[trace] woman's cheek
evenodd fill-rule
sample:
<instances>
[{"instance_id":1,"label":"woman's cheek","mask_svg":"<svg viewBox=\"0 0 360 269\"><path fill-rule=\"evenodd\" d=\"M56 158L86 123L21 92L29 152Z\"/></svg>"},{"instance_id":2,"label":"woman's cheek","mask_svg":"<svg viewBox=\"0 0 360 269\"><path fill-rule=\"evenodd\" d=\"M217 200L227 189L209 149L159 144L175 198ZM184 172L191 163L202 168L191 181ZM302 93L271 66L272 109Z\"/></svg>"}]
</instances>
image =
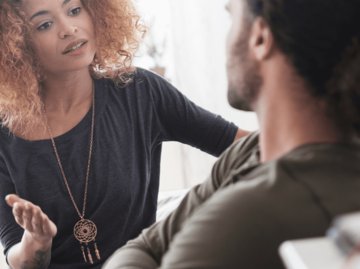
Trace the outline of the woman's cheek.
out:
<instances>
[{"instance_id":1,"label":"woman's cheek","mask_svg":"<svg viewBox=\"0 0 360 269\"><path fill-rule=\"evenodd\" d=\"M54 51L54 47L52 47L52 48L48 46L50 44L46 44L46 46L45 47L45 42L44 45L40 46L38 46L37 50L38 52L41 64L47 69L50 67L51 67L55 64L53 63L58 63L57 59L56 54Z\"/></svg>"}]
</instances>

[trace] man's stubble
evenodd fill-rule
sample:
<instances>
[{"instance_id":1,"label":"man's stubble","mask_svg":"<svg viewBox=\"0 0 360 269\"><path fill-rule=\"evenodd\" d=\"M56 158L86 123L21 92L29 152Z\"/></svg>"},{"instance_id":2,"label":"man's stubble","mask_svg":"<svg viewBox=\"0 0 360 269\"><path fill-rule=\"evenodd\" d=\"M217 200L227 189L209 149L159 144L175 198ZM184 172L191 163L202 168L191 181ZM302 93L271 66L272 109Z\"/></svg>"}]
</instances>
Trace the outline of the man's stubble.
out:
<instances>
[{"instance_id":1,"label":"man's stubble","mask_svg":"<svg viewBox=\"0 0 360 269\"><path fill-rule=\"evenodd\" d=\"M248 53L248 47L251 25L247 22L242 33L232 49L232 56L227 65L228 81L228 102L233 108L245 111L254 111L252 106L258 96L260 88L262 84L262 79L260 75L258 66L254 59L252 59Z\"/></svg>"}]
</instances>

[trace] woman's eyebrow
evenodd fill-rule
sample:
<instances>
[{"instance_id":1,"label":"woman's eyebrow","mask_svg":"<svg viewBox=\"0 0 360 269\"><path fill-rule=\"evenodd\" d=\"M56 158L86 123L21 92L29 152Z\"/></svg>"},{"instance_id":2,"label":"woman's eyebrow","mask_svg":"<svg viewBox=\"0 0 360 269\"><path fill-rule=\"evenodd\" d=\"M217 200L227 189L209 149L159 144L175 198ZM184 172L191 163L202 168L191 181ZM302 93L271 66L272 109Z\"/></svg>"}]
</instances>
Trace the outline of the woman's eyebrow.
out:
<instances>
[{"instance_id":1,"label":"woman's eyebrow","mask_svg":"<svg viewBox=\"0 0 360 269\"><path fill-rule=\"evenodd\" d=\"M30 21L37 16L38 16L50 13L51 12L44 10L46 11L40 11L31 16ZM65 5L71 1L72 0L64 0L64 1L61 6L63 7Z\"/></svg>"},{"instance_id":2,"label":"woman's eyebrow","mask_svg":"<svg viewBox=\"0 0 360 269\"><path fill-rule=\"evenodd\" d=\"M50 12L48 11L41 11L39 12L38 12L32 16L31 15L30 21L37 16L44 15L44 14L48 14Z\"/></svg>"},{"instance_id":3,"label":"woman's eyebrow","mask_svg":"<svg viewBox=\"0 0 360 269\"><path fill-rule=\"evenodd\" d=\"M71 1L72 0L65 0L62 5L62 7Z\"/></svg>"}]
</instances>

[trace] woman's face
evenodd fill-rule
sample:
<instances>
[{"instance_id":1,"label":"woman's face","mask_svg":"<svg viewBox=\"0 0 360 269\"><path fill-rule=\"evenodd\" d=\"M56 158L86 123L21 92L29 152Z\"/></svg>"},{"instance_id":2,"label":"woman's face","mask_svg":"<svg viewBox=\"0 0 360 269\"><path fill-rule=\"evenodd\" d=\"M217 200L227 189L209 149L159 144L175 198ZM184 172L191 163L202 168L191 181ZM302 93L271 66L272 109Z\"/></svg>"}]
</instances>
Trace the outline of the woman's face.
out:
<instances>
[{"instance_id":1,"label":"woman's face","mask_svg":"<svg viewBox=\"0 0 360 269\"><path fill-rule=\"evenodd\" d=\"M21 8L27 15L33 25L32 33L34 38L41 62L46 71L54 74L65 73L85 68L89 66L93 60L96 51L96 47L94 35L94 29L90 15L87 13L80 0L23 0Z\"/></svg>"}]
</instances>

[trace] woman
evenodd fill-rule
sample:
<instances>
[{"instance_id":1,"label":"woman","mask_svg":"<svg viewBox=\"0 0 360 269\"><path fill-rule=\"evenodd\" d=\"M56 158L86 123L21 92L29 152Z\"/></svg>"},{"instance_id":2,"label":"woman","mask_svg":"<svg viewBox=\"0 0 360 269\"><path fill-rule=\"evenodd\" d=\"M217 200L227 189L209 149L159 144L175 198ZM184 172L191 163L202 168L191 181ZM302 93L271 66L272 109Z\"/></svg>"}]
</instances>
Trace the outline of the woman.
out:
<instances>
[{"instance_id":1,"label":"woman","mask_svg":"<svg viewBox=\"0 0 360 269\"><path fill-rule=\"evenodd\" d=\"M2 124L0 135L0 194L5 199L0 204L0 235L9 265L13 268L100 268L102 264L112 253L155 221L160 166L161 144L165 141L177 141L191 145L216 156L220 155L235 139L247 135L235 126L193 104L163 79L147 71L131 67L132 52L136 50L139 36L145 32L130 0L1 0L0 13L1 44L0 59L0 109Z\"/></svg>"}]
</instances>

